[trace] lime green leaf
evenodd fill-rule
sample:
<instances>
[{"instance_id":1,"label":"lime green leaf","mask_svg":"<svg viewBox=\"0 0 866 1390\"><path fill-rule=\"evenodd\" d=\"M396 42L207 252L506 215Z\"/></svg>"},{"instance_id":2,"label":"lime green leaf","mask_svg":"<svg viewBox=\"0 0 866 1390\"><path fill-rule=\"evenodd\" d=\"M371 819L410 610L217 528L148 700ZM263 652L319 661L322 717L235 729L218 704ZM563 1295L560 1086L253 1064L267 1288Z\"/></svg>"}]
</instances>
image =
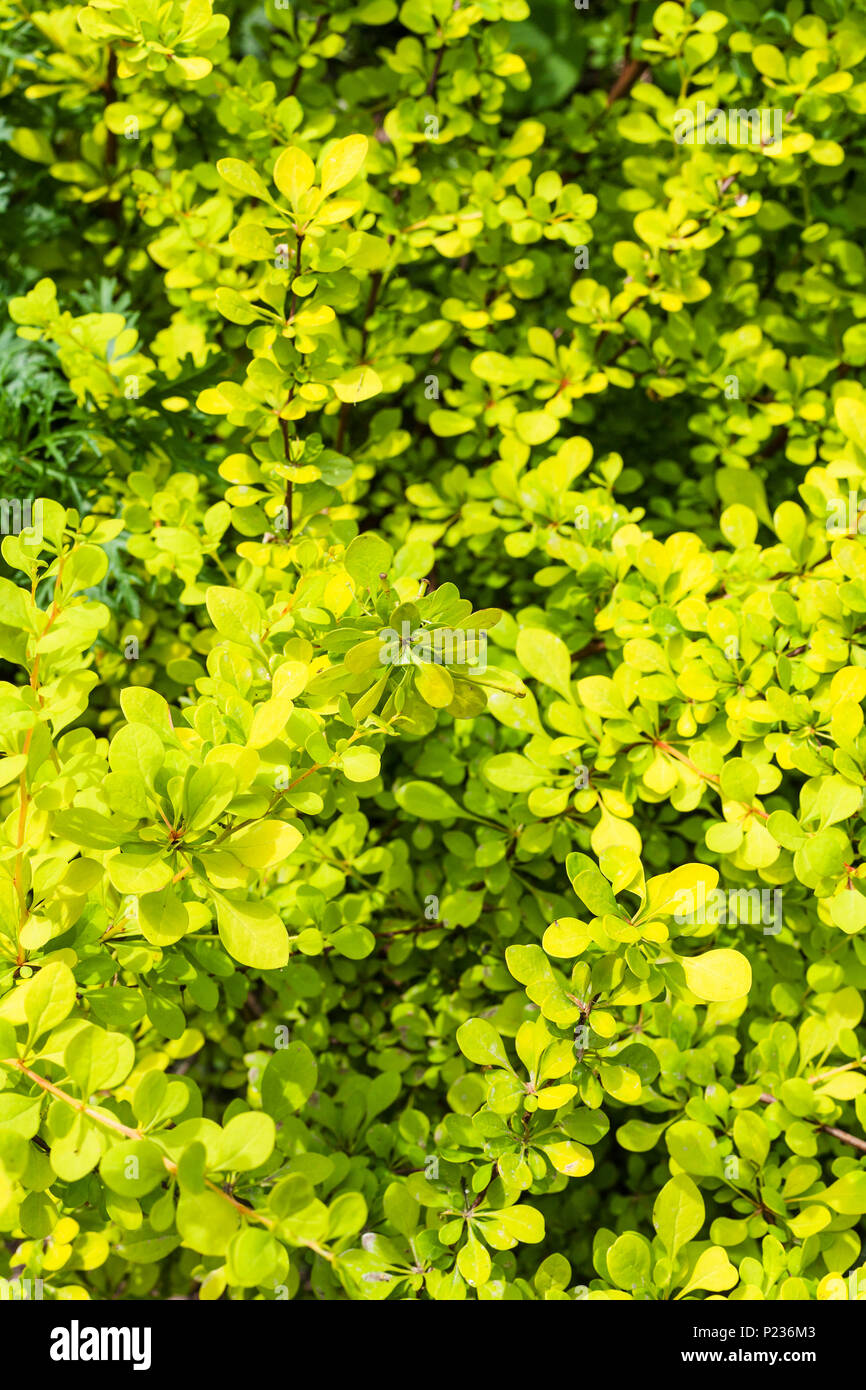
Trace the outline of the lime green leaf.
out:
<instances>
[{"instance_id":1,"label":"lime green leaf","mask_svg":"<svg viewBox=\"0 0 866 1390\"><path fill-rule=\"evenodd\" d=\"M682 1247L699 1233L704 1221L705 1209L699 1190L686 1174L678 1174L664 1185L657 1197L653 1209L653 1225L669 1256L672 1260Z\"/></svg>"},{"instance_id":2,"label":"lime green leaf","mask_svg":"<svg viewBox=\"0 0 866 1390\"><path fill-rule=\"evenodd\" d=\"M238 159L228 158L217 161L217 169L220 175L229 186L237 191L269 203L272 202L267 186L251 165Z\"/></svg>"},{"instance_id":3,"label":"lime green leaf","mask_svg":"<svg viewBox=\"0 0 866 1390\"><path fill-rule=\"evenodd\" d=\"M273 173L274 182L279 190L288 200L293 209L297 208L303 196L313 185L315 177L315 167L311 158L301 150L295 147L291 147L282 151L276 161Z\"/></svg>"},{"instance_id":4,"label":"lime green leaf","mask_svg":"<svg viewBox=\"0 0 866 1390\"><path fill-rule=\"evenodd\" d=\"M251 901L237 904L218 894L216 898L217 918L220 938L230 956L244 965L264 970L279 969L287 964L289 956L288 934L278 914L267 902Z\"/></svg>"},{"instance_id":5,"label":"lime green leaf","mask_svg":"<svg viewBox=\"0 0 866 1390\"><path fill-rule=\"evenodd\" d=\"M368 140L364 135L354 134L339 140L331 145L322 163L322 189L326 196L349 183L362 168L367 154Z\"/></svg>"},{"instance_id":6,"label":"lime green leaf","mask_svg":"<svg viewBox=\"0 0 866 1390\"><path fill-rule=\"evenodd\" d=\"M194 1194L182 1192L177 1207L177 1228L184 1245L200 1254L210 1256L223 1256L239 1225L240 1218L234 1207L222 1197L210 1190Z\"/></svg>"},{"instance_id":7,"label":"lime green leaf","mask_svg":"<svg viewBox=\"0 0 866 1390\"><path fill-rule=\"evenodd\" d=\"M463 1023L457 1031L457 1043L464 1055L470 1060L479 1065L489 1065L502 1067L510 1071L513 1070L509 1061L499 1033L487 1020L476 1018Z\"/></svg>"},{"instance_id":8,"label":"lime green leaf","mask_svg":"<svg viewBox=\"0 0 866 1390\"><path fill-rule=\"evenodd\" d=\"M269 1114L278 1122L303 1107L315 1088L317 1077L317 1065L314 1055L304 1042L296 1041L273 1054L266 1067L262 1077L262 1103Z\"/></svg>"},{"instance_id":9,"label":"lime green leaf","mask_svg":"<svg viewBox=\"0 0 866 1390\"><path fill-rule=\"evenodd\" d=\"M568 650L561 638L543 629L523 628L518 634L516 648L518 658L530 676L560 693L568 702L573 699L570 680L571 662Z\"/></svg>"},{"instance_id":10,"label":"lime green leaf","mask_svg":"<svg viewBox=\"0 0 866 1390\"><path fill-rule=\"evenodd\" d=\"M747 958L737 951L725 948L711 951L701 956L681 960L688 988L702 1000L717 1002L725 1002L741 998L750 991L752 979L751 967Z\"/></svg>"}]
</instances>

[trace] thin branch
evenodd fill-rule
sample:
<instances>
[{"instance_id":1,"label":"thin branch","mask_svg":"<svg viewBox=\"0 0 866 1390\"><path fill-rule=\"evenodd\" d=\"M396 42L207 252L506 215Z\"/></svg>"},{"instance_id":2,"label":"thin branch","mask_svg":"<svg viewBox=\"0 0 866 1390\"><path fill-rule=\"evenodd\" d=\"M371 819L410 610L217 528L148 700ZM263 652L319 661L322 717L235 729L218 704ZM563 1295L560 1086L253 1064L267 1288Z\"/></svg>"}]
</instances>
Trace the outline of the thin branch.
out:
<instances>
[{"instance_id":1,"label":"thin branch","mask_svg":"<svg viewBox=\"0 0 866 1390\"><path fill-rule=\"evenodd\" d=\"M444 43L437 51L433 69L425 91L425 95L430 96L434 94L440 71L442 61L445 49Z\"/></svg>"},{"instance_id":2,"label":"thin branch","mask_svg":"<svg viewBox=\"0 0 866 1390\"><path fill-rule=\"evenodd\" d=\"M23 1061L17 1059L3 1059L1 1064L17 1070L47 1093L66 1104L90 1120L107 1128L127 1139L136 1140L155 1139L140 1130L126 1125L115 1117L95 1109L85 1101L77 1099L50 1081L31 1070ZM227 1202L247 1220L256 1221L270 1229L277 1225L275 1221L236 1199L217 1184L206 1178L204 1183L208 1189ZM333 1260L333 1255L315 1242L302 1242L328 1260ZM177 1175L177 1164L163 1153L162 1158L167 1171L172 1177Z\"/></svg>"},{"instance_id":3,"label":"thin branch","mask_svg":"<svg viewBox=\"0 0 866 1390\"><path fill-rule=\"evenodd\" d=\"M820 1124L816 1127L821 1131L857 1149L862 1152L866 1153L866 1141L834 1126ZM759 1098L764 1104L775 1104L777 1098L767 1092L763 1092Z\"/></svg>"},{"instance_id":4,"label":"thin branch","mask_svg":"<svg viewBox=\"0 0 866 1390\"><path fill-rule=\"evenodd\" d=\"M290 87L287 95L292 97L295 93L305 69L299 63L297 67ZM316 42L325 20L325 15L321 13L317 19L314 31L307 46L308 48Z\"/></svg>"},{"instance_id":5,"label":"thin branch","mask_svg":"<svg viewBox=\"0 0 866 1390\"><path fill-rule=\"evenodd\" d=\"M649 71L650 65L638 60L629 60L624 67L608 93L606 104L607 109L617 101L626 97L634 85L639 80Z\"/></svg>"}]
</instances>

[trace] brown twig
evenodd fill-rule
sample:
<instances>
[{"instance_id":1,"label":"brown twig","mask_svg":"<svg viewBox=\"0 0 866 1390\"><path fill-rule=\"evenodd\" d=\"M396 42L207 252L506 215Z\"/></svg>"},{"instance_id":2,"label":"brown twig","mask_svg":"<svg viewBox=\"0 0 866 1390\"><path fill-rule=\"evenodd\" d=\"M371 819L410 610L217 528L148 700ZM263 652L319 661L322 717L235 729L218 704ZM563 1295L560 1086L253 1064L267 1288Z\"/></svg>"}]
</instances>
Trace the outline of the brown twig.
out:
<instances>
[{"instance_id":1,"label":"brown twig","mask_svg":"<svg viewBox=\"0 0 866 1390\"><path fill-rule=\"evenodd\" d=\"M304 70L299 62L290 87L288 92L288 96L294 96ZM309 42L308 47L312 46L317 40L320 32L325 20L325 15L321 14L317 19L314 31Z\"/></svg>"},{"instance_id":2,"label":"brown twig","mask_svg":"<svg viewBox=\"0 0 866 1390\"><path fill-rule=\"evenodd\" d=\"M2 1065L16 1069L46 1092L94 1122L100 1124L127 1139L135 1140L154 1139L142 1131L126 1125L112 1115L98 1111L82 1100L77 1099L31 1069L18 1058L3 1060ZM217 1184L205 1178L206 1187L228 1203L248 1220L256 1221L270 1229L276 1224L272 1219L239 1201ZM304 1243L328 1260L333 1260L333 1255L315 1242L309 1241ZM177 1164L163 1153L162 1160L168 1173L172 1176L177 1175Z\"/></svg>"},{"instance_id":3,"label":"brown twig","mask_svg":"<svg viewBox=\"0 0 866 1390\"><path fill-rule=\"evenodd\" d=\"M606 104L607 108L626 96L637 81L641 79L645 73L649 71L649 64L634 59L627 62L608 93Z\"/></svg>"},{"instance_id":4,"label":"brown twig","mask_svg":"<svg viewBox=\"0 0 866 1390\"><path fill-rule=\"evenodd\" d=\"M444 44L437 51L433 69L425 91L425 95L430 96L434 94L439 75L445 48Z\"/></svg>"},{"instance_id":5,"label":"brown twig","mask_svg":"<svg viewBox=\"0 0 866 1390\"><path fill-rule=\"evenodd\" d=\"M834 1126L820 1124L816 1127L821 1131L861 1151L866 1153L866 1141ZM759 1098L763 1103L768 1104L776 1103L777 1098L767 1092L762 1092Z\"/></svg>"}]
</instances>

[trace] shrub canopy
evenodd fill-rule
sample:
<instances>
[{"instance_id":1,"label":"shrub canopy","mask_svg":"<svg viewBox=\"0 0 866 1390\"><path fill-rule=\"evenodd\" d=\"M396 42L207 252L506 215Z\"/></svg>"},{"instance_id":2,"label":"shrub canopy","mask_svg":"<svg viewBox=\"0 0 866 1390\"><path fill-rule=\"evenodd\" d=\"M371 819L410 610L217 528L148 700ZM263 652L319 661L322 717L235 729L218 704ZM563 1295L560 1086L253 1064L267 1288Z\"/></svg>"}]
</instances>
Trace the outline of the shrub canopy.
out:
<instances>
[{"instance_id":1,"label":"shrub canopy","mask_svg":"<svg viewBox=\"0 0 866 1390\"><path fill-rule=\"evenodd\" d=\"M866 985L864 830L866 651L866 405L862 117L866 108L866 16L856 0L650 4L507 0L219 0L97 0L36 10L0 4L5 105L4 431L0 613L0 1222L5 1277L42 1278L47 1299L842 1299L856 1296L866 1191L861 1023Z\"/></svg>"}]
</instances>

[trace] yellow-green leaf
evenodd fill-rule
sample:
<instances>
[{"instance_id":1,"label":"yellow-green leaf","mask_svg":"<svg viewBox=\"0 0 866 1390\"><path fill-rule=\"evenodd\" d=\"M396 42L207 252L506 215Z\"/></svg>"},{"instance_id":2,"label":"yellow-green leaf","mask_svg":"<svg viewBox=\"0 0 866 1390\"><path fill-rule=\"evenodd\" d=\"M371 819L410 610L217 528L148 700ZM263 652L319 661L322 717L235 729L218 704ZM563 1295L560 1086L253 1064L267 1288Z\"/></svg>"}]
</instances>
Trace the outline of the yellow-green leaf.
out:
<instances>
[{"instance_id":1,"label":"yellow-green leaf","mask_svg":"<svg viewBox=\"0 0 866 1390\"><path fill-rule=\"evenodd\" d=\"M303 151L295 147L291 147L282 151L274 165L273 180L280 192L287 198L293 209L297 208L303 195L313 186L315 175L315 167L311 158Z\"/></svg>"},{"instance_id":2,"label":"yellow-green leaf","mask_svg":"<svg viewBox=\"0 0 866 1390\"><path fill-rule=\"evenodd\" d=\"M260 969L279 969L287 964L289 957L288 933L277 912L264 901L233 902L219 894L216 898L217 916L220 939L230 955L241 964Z\"/></svg>"},{"instance_id":3,"label":"yellow-green leaf","mask_svg":"<svg viewBox=\"0 0 866 1390\"><path fill-rule=\"evenodd\" d=\"M744 955L732 949L717 949L698 957L681 960L689 990L703 1000L714 1002L727 1002L747 995L751 986L752 974L750 963Z\"/></svg>"},{"instance_id":4,"label":"yellow-green leaf","mask_svg":"<svg viewBox=\"0 0 866 1390\"><path fill-rule=\"evenodd\" d=\"M361 169L367 154L368 140L364 135L356 134L334 142L322 163L322 190L326 196L349 183Z\"/></svg>"}]
</instances>

